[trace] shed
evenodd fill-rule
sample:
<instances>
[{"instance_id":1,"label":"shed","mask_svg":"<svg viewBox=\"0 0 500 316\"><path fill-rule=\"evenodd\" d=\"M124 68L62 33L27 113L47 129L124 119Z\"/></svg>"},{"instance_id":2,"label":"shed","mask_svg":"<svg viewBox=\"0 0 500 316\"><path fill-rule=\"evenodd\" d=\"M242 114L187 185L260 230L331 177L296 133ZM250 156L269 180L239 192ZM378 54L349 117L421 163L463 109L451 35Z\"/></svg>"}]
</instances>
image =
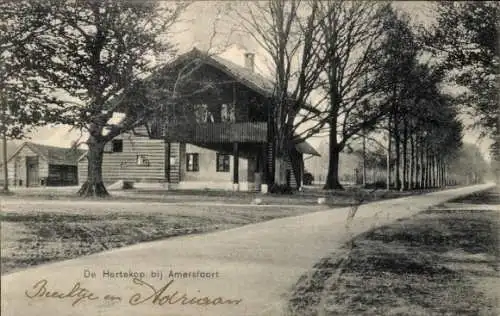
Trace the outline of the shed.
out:
<instances>
[{"instance_id":1,"label":"shed","mask_svg":"<svg viewBox=\"0 0 500 316\"><path fill-rule=\"evenodd\" d=\"M85 151L80 149L70 148L65 148L38 144L31 142L25 142L12 153L7 161L9 182L12 185L30 187L43 185L52 186L57 186L78 185L78 169L77 165L78 159Z\"/></svg>"}]
</instances>

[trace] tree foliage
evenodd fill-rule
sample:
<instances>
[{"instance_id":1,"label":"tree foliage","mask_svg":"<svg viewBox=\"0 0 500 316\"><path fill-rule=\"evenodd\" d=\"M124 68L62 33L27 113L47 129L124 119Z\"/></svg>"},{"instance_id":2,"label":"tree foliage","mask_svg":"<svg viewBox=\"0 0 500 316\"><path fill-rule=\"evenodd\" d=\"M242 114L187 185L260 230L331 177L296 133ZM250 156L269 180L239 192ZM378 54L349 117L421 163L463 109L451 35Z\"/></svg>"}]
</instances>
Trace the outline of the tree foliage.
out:
<instances>
[{"instance_id":1,"label":"tree foliage","mask_svg":"<svg viewBox=\"0 0 500 316\"><path fill-rule=\"evenodd\" d=\"M433 163L439 160L440 168L444 169L444 164L450 161L453 153L457 151L461 144L462 126L457 117L457 112L452 99L442 91L441 86L444 79L445 73L443 68L435 65L423 63L420 58L425 51L418 41L415 33L411 26L409 17L392 9L387 11L384 19L384 33L382 46L373 62L377 65L376 82L375 88L377 98L386 104L387 114L378 126L389 132L388 143L388 162L394 161L394 185L396 189L402 190L418 186L430 186L431 184L424 181L420 175L428 175L426 169L437 168ZM391 183L391 165L387 164L387 185Z\"/></svg>"},{"instance_id":2,"label":"tree foliage","mask_svg":"<svg viewBox=\"0 0 500 316\"><path fill-rule=\"evenodd\" d=\"M39 78L37 92L44 97L44 102L38 105L48 108L49 118L56 123L66 124L86 131L90 135L86 142L89 147L88 159L89 161L88 180L82 187L80 194L98 196L107 194L103 184L101 167L104 145L116 136L146 122L159 104L138 103L122 106L125 98L133 93L142 80L157 67L157 57L175 54L175 47L166 37L186 5L180 2L136 1L86 0L80 1L48 0L46 1L28 1L13 13L18 18L22 18L25 11L29 10L27 25L44 26L43 30L14 48L12 53L17 62L22 65L25 75ZM118 123L109 121L115 113L125 113L125 118Z\"/></svg>"},{"instance_id":3,"label":"tree foliage","mask_svg":"<svg viewBox=\"0 0 500 316\"><path fill-rule=\"evenodd\" d=\"M431 30L424 32L424 41L434 54L444 59L443 66L450 71L450 81L466 89L457 96L457 101L464 105L467 113L474 121L473 127L479 127L483 136L488 136L494 140L491 149L491 155L495 165L500 165L498 148L500 143L499 128L500 124L499 105L498 101L500 96L498 90L500 64L498 31L500 27L499 17L500 11L500 5L493 1L467 1L465 2L435 2L434 7L437 14L437 22ZM500 172L497 167L497 177L500 178Z\"/></svg>"},{"instance_id":4,"label":"tree foliage","mask_svg":"<svg viewBox=\"0 0 500 316\"><path fill-rule=\"evenodd\" d=\"M437 22L434 28L424 35L427 45L436 55L444 59L444 66L452 74L451 78L453 82L467 88L460 96L461 102L471 110L470 114L475 120L476 125L483 128L484 135L498 135L499 118L498 113L498 86L500 62L498 37L500 5L495 1L444 2L436 2L434 6L437 13Z\"/></svg>"},{"instance_id":5,"label":"tree foliage","mask_svg":"<svg viewBox=\"0 0 500 316\"><path fill-rule=\"evenodd\" d=\"M37 79L28 75L19 60L15 58L13 52L18 49L48 28L37 19L45 14L36 10L36 4L32 4L28 1L1 0L0 5L0 93L1 115L0 133L10 139L24 137L29 128L46 123L46 113L44 105L45 97L40 95L41 87Z\"/></svg>"}]
</instances>

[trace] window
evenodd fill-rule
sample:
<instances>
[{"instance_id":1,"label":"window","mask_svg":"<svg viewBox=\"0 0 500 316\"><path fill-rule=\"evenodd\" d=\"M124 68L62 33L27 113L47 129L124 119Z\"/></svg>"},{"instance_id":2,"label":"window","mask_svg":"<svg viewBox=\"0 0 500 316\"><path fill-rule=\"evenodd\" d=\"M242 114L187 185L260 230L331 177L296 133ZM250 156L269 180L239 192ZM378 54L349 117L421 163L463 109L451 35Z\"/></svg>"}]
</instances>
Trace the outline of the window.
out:
<instances>
[{"instance_id":1,"label":"window","mask_svg":"<svg viewBox=\"0 0 500 316\"><path fill-rule=\"evenodd\" d=\"M136 158L136 164L138 165L145 166L149 166L149 160L148 160L146 155L137 155Z\"/></svg>"},{"instance_id":2,"label":"window","mask_svg":"<svg viewBox=\"0 0 500 316\"><path fill-rule=\"evenodd\" d=\"M221 121L224 122L235 122L235 112L234 105L230 104L222 104L221 107Z\"/></svg>"},{"instance_id":3,"label":"window","mask_svg":"<svg viewBox=\"0 0 500 316\"><path fill-rule=\"evenodd\" d=\"M112 152L123 152L123 140L119 139L116 139L112 140Z\"/></svg>"},{"instance_id":4,"label":"window","mask_svg":"<svg viewBox=\"0 0 500 316\"><path fill-rule=\"evenodd\" d=\"M196 172L199 171L199 154L197 153L187 153L186 156L186 171Z\"/></svg>"},{"instance_id":5,"label":"window","mask_svg":"<svg viewBox=\"0 0 500 316\"><path fill-rule=\"evenodd\" d=\"M197 123L201 123L214 122L214 118L212 114L209 110L207 104L196 104L194 107L195 118Z\"/></svg>"},{"instance_id":6,"label":"window","mask_svg":"<svg viewBox=\"0 0 500 316\"><path fill-rule=\"evenodd\" d=\"M217 153L216 160L216 171L219 172L229 172L230 170L230 155Z\"/></svg>"}]
</instances>

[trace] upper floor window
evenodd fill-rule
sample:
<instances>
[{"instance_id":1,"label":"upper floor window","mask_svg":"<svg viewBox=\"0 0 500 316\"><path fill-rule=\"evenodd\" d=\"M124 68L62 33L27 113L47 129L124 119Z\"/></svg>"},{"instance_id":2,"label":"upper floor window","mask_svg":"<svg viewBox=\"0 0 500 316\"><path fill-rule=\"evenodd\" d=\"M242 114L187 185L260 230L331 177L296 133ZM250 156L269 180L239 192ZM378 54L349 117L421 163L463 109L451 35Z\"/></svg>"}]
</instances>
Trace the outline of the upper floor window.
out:
<instances>
[{"instance_id":1,"label":"upper floor window","mask_svg":"<svg viewBox=\"0 0 500 316\"><path fill-rule=\"evenodd\" d=\"M214 118L212 113L209 111L208 106L207 104L197 104L194 106L195 118L197 123L201 123L214 122Z\"/></svg>"},{"instance_id":2,"label":"upper floor window","mask_svg":"<svg viewBox=\"0 0 500 316\"><path fill-rule=\"evenodd\" d=\"M112 152L123 152L123 140L119 139L116 139L112 140Z\"/></svg>"},{"instance_id":3,"label":"upper floor window","mask_svg":"<svg viewBox=\"0 0 500 316\"><path fill-rule=\"evenodd\" d=\"M219 172L229 172L230 170L230 155L226 154L217 153L216 160L216 171Z\"/></svg>"},{"instance_id":4,"label":"upper floor window","mask_svg":"<svg viewBox=\"0 0 500 316\"><path fill-rule=\"evenodd\" d=\"M199 171L199 154L197 153L187 153L186 156L186 171L196 172Z\"/></svg>"},{"instance_id":5,"label":"upper floor window","mask_svg":"<svg viewBox=\"0 0 500 316\"><path fill-rule=\"evenodd\" d=\"M221 121L224 122L235 122L236 117L235 116L235 106L232 104L222 104L221 107Z\"/></svg>"}]
</instances>

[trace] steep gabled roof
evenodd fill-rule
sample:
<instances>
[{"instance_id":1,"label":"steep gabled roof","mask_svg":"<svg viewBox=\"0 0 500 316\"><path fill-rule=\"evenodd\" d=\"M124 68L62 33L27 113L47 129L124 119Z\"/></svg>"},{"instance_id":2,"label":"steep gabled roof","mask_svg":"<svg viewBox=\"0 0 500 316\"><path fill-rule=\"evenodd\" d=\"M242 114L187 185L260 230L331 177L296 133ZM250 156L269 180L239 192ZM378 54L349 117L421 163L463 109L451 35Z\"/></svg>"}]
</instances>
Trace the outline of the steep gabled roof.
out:
<instances>
[{"instance_id":1,"label":"steep gabled roof","mask_svg":"<svg viewBox=\"0 0 500 316\"><path fill-rule=\"evenodd\" d=\"M271 80L252 70L216 55L211 55L201 51L194 47L192 50L179 56L172 62L166 66L167 68L181 64L186 61L196 59L200 59L206 64L216 68L223 72L229 76L234 78L242 84L266 97L271 97L274 95L275 83ZM306 104L302 108L313 113L319 114L319 110L310 105Z\"/></svg>"},{"instance_id":2,"label":"steep gabled roof","mask_svg":"<svg viewBox=\"0 0 500 316\"><path fill-rule=\"evenodd\" d=\"M25 142L21 145L20 145L16 151L9 156L8 162L12 160L23 148L28 147L28 148L48 161L49 164L60 165L77 165L78 158L86 152L85 150L72 148L65 148L53 146L38 144L31 142Z\"/></svg>"}]
</instances>

